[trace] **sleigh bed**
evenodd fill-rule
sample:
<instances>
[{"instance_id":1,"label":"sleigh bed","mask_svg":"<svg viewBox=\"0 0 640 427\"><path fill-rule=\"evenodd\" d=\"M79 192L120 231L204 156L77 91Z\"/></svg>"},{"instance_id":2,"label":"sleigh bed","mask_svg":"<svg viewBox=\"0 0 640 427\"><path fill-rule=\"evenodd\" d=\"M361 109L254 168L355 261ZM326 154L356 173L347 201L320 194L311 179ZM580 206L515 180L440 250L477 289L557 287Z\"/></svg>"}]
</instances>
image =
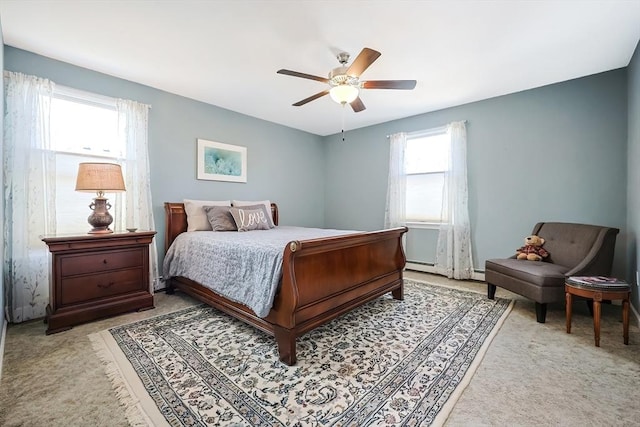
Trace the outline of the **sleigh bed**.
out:
<instances>
[{"instance_id":1,"label":"sleigh bed","mask_svg":"<svg viewBox=\"0 0 640 427\"><path fill-rule=\"evenodd\" d=\"M406 260L402 245L402 235L407 231L406 227L369 232L356 232L335 237L290 241L283 247L282 276L271 308L266 317L259 317L248 307L217 294L208 288L185 277L166 277L169 294L178 289L202 301L275 337L280 360L288 365L296 364L296 338L301 335L355 308L388 292L392 293L393 298L401 300L403 296L403 271ZM166 226L165 241L165 255L178 235L187 231L187 217L183 203L167 203L165 205ZM278 207L271 203L272 221L278 225Z\"/></svg>"}]
</instances>

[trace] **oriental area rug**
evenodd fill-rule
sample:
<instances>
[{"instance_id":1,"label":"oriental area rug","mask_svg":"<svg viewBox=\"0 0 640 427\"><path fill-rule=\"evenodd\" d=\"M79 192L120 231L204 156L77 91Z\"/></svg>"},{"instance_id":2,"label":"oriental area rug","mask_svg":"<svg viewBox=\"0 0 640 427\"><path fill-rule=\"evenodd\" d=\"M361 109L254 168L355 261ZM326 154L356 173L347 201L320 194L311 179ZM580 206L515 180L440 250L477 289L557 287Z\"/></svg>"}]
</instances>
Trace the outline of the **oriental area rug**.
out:
<instances>
[{"instance_id":1,"label":"oriental area rug","mask_svg":"<svg viewBox=\"0 0 640 427\"><path fill-rule=\"evenodd\" d=\"M390 295L383 296L300 337L297 342L297 365L289 367L279 361L274 338L203 304L94 334L90 338L133 425L210 426L372 426L381 425L418 426L441 425L469 381L494 335L512 307L511 301L502 299L490 300L484 295L405 279L405 301L393 300Z\"/></svg>"}]
</instances>

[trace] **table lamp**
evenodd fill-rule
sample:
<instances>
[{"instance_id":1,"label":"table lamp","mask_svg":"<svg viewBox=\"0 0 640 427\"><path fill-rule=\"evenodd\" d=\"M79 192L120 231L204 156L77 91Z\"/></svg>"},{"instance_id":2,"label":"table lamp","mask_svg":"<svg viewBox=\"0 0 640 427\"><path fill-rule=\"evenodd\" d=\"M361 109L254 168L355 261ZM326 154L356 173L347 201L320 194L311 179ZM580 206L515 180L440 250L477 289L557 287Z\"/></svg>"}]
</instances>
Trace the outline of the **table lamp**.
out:
<instances>
[{"instance_id":1,"label":"table lamp","mask_svg":"<svg viewBox=\"0 0 640 427\"><path fill-rule=\"evenodd\" d=\"M114 232L109 229L109 225L113 222L113 218L108 211L111 206L104 195L105 192L120 192L125 191L125 187L120 164L106 163L92 163L88 162L79 164L75 191L83 192L96 192L97 196L89 206L93 212L88 216L88 222L93 228L87 233L92 234L106 234Z\"/></svg>"}]
</instances>

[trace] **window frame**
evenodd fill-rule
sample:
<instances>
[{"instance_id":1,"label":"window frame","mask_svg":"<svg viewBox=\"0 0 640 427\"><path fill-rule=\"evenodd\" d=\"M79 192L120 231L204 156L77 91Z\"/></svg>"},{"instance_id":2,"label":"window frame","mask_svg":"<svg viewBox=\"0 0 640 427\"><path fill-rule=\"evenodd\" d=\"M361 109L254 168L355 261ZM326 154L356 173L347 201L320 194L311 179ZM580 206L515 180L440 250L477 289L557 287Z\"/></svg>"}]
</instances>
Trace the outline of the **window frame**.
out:
<instances>
[{"instance_id":1,"label":"window frame","mask_svg":"<svg viewBox=\"0 0 640 427\"><path fill-rule=\"evenodd\" d=\"M84 105L106 109L117 113L116 99L106 96L85 91L65 86L56 85L53 91L52 98ZM82 153L70 150L60 149L52 146L52 152L89 157L100 159L107 159L119 162L126 160L126 146L124 151L121 155L117 154L104 155L93 152Z\"/></svg>"},{"instance_id":2,"label":"window frame","mask_svg":"<svg viewBox=\"0 0 640 427\"><path fill-rule=\"evenodd\" d=\"M433 137L448 134L449 128L448 126L441 126L413 132L411 132L406 134L406 139L407 145L410 140ZM443 224L448 223L450 219L448 215L439 221L423 221L407 220L405 212L405 223L407 227L421 229L438 229ZM422 176L440 174L446 174L449 170L448 166L446 169L435 171L412 173L405 173L405 177L418 175ZM405 167L406 165L406 148L405 150ZM448 149L450 156L450 143ZM405 189L405 200L407 196Z\"/></svg>"},{"instance_id":3,"label":"window frame","mask_svg":"<svg viewBox=\"0 0 640 427\"><path fill-rule=\"evenodd\" d=\"M77 158L78 162L91 161L111 163L116 163L121 165L125 175L126 165L126 146L119 146L112 152L102 152L99 147L85 152L81 151L76 147L71 147L59 148L52 134L52 139L50 147L50 151L55 158L56 164L60 161L58 157L70 159ZM115 126L118 127L117 118L117 110L116 99L90 92L59 85L55 85L52 96L52 105L54 99L73 103L90 107L94 107L112 111L116 116ZM59 222L56 217L56 228L57 232L70 233L74 234L79 233L81 229L86 228L86 222L78 222L78 231L72 231L68 229L75 228L65 221ZM113 203L116 209L122 210L121 215L122 217L125 213L126 206L122 203ZM111 227L117 227L115 209L110 211L114 218L114 222ZM92 196L88 193L85 193L87 197L85 207L89 204ZM121 199L121 194L117 194L109 198L114 200ZM59 173L56 173L56 194L58 194L58 179ZM77 171L69 171L65 168L66 173L70 172L76 175ZM80 211L79 217L83 217L85 212ZM87 208L86 212L87 216L90 212ZM63 197L60 201L65 201ZM66 183L64 188L67 188Z\"/></svg>"}]
</instances>

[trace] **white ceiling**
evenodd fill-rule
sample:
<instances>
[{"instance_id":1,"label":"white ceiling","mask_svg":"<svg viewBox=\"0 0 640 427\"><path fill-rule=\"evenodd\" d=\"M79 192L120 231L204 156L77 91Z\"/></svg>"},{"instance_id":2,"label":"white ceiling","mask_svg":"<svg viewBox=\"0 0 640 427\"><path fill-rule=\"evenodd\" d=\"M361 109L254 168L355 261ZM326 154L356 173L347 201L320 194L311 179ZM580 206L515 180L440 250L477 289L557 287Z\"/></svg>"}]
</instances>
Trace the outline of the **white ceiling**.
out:
<instances>
[{"instance_id":1,"label":"white ceiling","mask_svg":"<svg viewBox=\"0 0 640 427\"><path fill-rule=\"evenodd\" d=\"M231 1L183 0L179 1L103 0L1 0L0 17L5 44L287 126L324 136L341 131L343 119L345 130L353 129L627 66L640 37L640 0L570 1L350 1ZM388 90L366 90L360 95L367 109L357 114L336 104L327 96L298 108L290 105L326 88L321 82L276 74L277 69L284 68L324 77L338 64L334 54L345 50L354 58L364 46L380 51L382 55L362 76L363 80L414 79L418 82L414 91Z\"/></svg>"}]
</instances>

